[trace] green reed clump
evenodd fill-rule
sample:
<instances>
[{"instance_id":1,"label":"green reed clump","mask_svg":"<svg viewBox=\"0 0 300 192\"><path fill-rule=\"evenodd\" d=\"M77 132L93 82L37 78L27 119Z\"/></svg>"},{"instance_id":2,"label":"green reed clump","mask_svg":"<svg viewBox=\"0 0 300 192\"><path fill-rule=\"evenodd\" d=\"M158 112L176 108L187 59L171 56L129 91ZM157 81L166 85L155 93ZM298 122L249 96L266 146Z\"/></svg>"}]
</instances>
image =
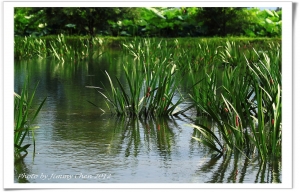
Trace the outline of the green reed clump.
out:
<instances>
[{"instance_id":1,"label":"green reed clump","mask_svg":"<svg viewBox=\"0 0 300 192\"><path fill-rule=\"evenodd\" d=\"M60 61L63 62L67 59L70 60L81 60L86 58L89 56L91 45L90 46L90 41L87 41L79 39L79 43L75 46L72 44L68 44L64 35L62 34L60 35L58 35L56 39L53 41L51 41L49 42L50 46L50 54Z\"/></svg>"},{"instance_id":2,"label":"green reed clump","mask_svg":"<svg viewBox=\"0 0 300 192\"><path fill-rule=\"evenodd\" d=\"M221 59L221 61L225 64L233 65L235 66L242 62L243 62L244 58L243 57L243 53L240 47L240 45L235 45L237 44L233 41L227 41L226 44L222 50L219 55Z\"/></svg>"},{"instance_id":3,"label":"green reed clump","mask_svg":"<svg viewBox=\"0 0 300 192\"><path fill-rule=\"evenodd\" d=\"M66 60L76 61L85 59L91 56L94 57L98 57L102 55L102 47L105 42L103 38L97 37L92 38L78 37L75 38L66 36L62 34L56 36L35 38L33 37L26 37L24 38L16 37L14 42L15 58L18 59L33 59L37 58L44 59L49 57L53 57L57 59L61 62L63 62Z\"/></svg>"},{"instance_id":4,"label":"green reed clump","mask_svg":"<svg viewBox=\"0 0 300 192\"><path fill-rule=\"evenodd\" d=\"M35 143L34 130L39 127L32 127L31 124L37 116L40 111L41 108L46 100L46 98L43 100L36 110L32 110L33 99L35 95L36 87L37 89L38 83L35 87L32 93L29 93L29 79L24 83L21 94L14 93L14 144L15 154L18 154L22 152L26 152L27 154L27 148L32 144L27 144L25 145L23 144L24 140L29 134L31 131L32 141L33 139L34 151L35 149Z\"/></svg>"},{"instance_id":5,"label":"green reed clump","mask_svg":"<svg viewBox=\"0 0 300 192\"><path fill-rule=\"evenodd\" d=\"M280 46L276 45L277 48L266 51L257 51L253 48L253 54L257 56L258 60L249 61L244 53L244 62L240 62L242 60L240 53L230 52L225 52L229 58L236 58L237 63L234 65L225 65L220 75L221 81L216 80L216 68L212 72L208 72L204 69L205 76L198 82L192 74L193 88L190 96L197 110L198 114L205 114L212 119L216 124L215 129L219 131L214 130L203 125L192 125L205 136L197 139L214 150L222 154L225 151L238 150L248 155L258 153L262 160L266 160L269 155L280 157L281 153L281 77ZM228 61L228 63L234 64L236 60ZM228 45L235 46L236 45L227 43L227 51ZM218 131L219 136L215 135ZM233 46L231 49L236 50ZM221 57L225 54L221 54Z\"/></svg>"},{"instance_id":6,"label":"green reed clump","mask_svg":"<svg viewBox=\"0 0 300 192\"><path fill-rule=\"evenodd\" d=\"M188 47L183 47L177 40L177 43L175 49L175 55L177 56L177 60L178 66L183 75L188 75L192 72L196 72L197 70L200 74L204 66L212 66L219 65L220 61L218 57L218 54L220 46L213 41L212 42L201 39L199 41L195 40L194 44L189 44Z\"/></svg>"},{"instance_id":7,"label":"green reed clump","mask_svg":"<svg viewBox=\"0 0 300 192\"><path fill-rule=\"evenodd\" d=\"M24 59L41 58L46 58L47 56L47 48L46 43L45 41L41 39L37 39L29 37L24 37L26 38L16 38L14 42L14 57L17 59Z\"/></svg>"},{"instance_id":8,"label":"green reed clump","mask_svg":"<svg viewBox=\"0 0 300 192\"><path fill-rule=\"evenodd\" d=\"M276 51L281 52L279 45L271 51L267 51L270 53L270 58L267 53L263 53L263 57L259 63L249 63L247 60L247 64L252 72L253 76L256 80L255 89L255 94L256 98L258 115L256 116L252 116L253 121L258 123L257 129L259 134L254 138L257 143L257 148L261 148L263 147L261 155L265 155L271 153L275 156L279 156L281 153L281 105L282 101L281 70L281 60L279 59L281 54L275 54ZM251 128L254 129L253 123ZM268 143L264 146L263 145L264 143Z\"/></svg>"},{"instance_id":9,"label":"green reed clump","mask_svg":"<svg viewBox=\"0 0 300 192\"><path fill-rule=\"evenodd\" d=\"M125 84L122 83L120 79L116 76L117 85L114 84L109 74L105 71L110 83L111 94L105 94L99 91L108 102L107 103L112 112L118 115L135 116L141 116L145 117L152 116L159 116L172 115L179 104L183 101L177 90L178 84L178 78L176 78L177 70L176 64L174 63L171 52L167 47L167 42L162 42L156 43L154 47L151 39L145 39L141 42L136 40L130 43L124 44L124 46L133 57L133 61L122 65L125 73ZM175 101L175 97L177 97L177 101Z\"/></svg>"}]
</instances>

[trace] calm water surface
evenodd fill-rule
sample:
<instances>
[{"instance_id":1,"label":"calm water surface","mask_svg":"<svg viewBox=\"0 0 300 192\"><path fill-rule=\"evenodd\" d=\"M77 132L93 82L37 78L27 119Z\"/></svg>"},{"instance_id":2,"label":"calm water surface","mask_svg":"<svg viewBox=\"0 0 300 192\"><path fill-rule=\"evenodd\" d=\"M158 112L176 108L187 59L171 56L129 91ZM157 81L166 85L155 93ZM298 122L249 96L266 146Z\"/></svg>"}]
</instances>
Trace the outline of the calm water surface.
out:
<instances>
[{"instance_id":1,"label":"calm water surface","mask_svg":"<svg viewBox=\"0 0 300 192\"><path fill-rule=\"evenodd\" d=\"M76 61L61 63L54 60L40 60L15 62L15 91L20 92L27 73L31 76L31 85L39 81L35 104L39 104L47 95L47 100L34 124L40 127L36 132L36 152L33 159L33 145L29 149L29 154L22 160L15 164L15 183L22 183L159 183L268 183L281 181L281 165L277 163L270 163L263 165L252 159L248 160L242 155L234 154L228 158L222 157L211 158L210 151L191 138L196 132L187 124L202 120L196 118L192 110L187 112L184 116L161 119L132 119L116 117L107 112L103 113L87 101L95 103L102 108L106 109L103 97L93 89L86 88L86 86L109 86L109 82L103 72L105 71L124 79L121 67L122 63L126 57L121 52L113 51L105 54L99 58L91 58L84 61Z\"/></svg>"}]
</instances>

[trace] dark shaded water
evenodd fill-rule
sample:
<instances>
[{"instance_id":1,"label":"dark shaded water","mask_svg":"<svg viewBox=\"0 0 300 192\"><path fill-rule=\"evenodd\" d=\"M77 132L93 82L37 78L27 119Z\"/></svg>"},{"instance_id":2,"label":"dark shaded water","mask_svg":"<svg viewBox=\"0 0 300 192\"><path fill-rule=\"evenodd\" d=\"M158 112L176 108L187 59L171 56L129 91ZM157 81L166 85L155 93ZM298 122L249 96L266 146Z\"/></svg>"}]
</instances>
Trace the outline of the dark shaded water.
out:
<instances>
[{"instance_id":1,"label":"dark shaded water","mask_svg":"<svg viewBox=\"0 0 300 192\"><path fill-rule=\"evenodd\" d=\"M111 51L98 58L92 58L82 61L60 63L54 60L42 60L15 62L15 91L20 92L27 73L30 74L32 86L39 80L35 103L39 103L47 96L47 100L34 124L40 127L36 132L36 152L33 159L33 147L29 147L29 154L22 160L15 163L15 183L22 183L28 182L33 183L269 183L281 181L281 166L278 162L261 165L255 160L250 160L239 154L233 154L228 157L218 157L212 158L210 151L191 138L196 133L188 124L203 120L195 118L193 110L189 111L183 116L160 119L131 119L112 116L109 112L103 113L87 101L95 103L102 108L106 109L103 97L93 89L85 88L90 85L103 87L101 82L109 88L109 83L103 72L108 72L122 78L121 65L127 57L117 51Z\"/></svg>"}]
</instances>

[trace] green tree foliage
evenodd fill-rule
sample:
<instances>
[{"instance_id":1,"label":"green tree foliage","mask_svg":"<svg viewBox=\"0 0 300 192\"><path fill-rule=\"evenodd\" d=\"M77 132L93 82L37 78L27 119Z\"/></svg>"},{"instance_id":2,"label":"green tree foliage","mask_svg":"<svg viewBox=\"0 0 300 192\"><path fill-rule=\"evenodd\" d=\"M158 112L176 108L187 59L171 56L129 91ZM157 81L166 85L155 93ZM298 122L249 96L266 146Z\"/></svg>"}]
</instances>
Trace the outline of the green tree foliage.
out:
<instances>
[{"instance_id":1,"label":"green tree foliage","mask_svg":"<svg viewBox=\"0 0 300 192\"><path fill-rule=\"evenodd\" d=\"M15 33L18 35L26 35L40 32L39 27L44 29L45 33L41 33L38 35L51 34L55 34L64 33L74 35L89 35L93 36L97 33L101 33L102 31L109 30L110 26L108 21L116 21L120 20L124 18L133 19L135 13L133 8L120 8L116 7L98 8L83 7L83 8L66 7L64 8L60 7L48 8L17 8L15 11ZM35 31L28 31L28 26L29 26Z\"/></svg>"},{"instance_id":2,"label":"green tree foliage","mask_svg":"<svg viewBox=\"0 0 300 192\"><path fill-rule=\"evenodd\" d=\"M30 8L15 8L14 19L14 31L15 35L20 35L24 36L31 35L35 36L36 35L47 35L48 31L45 28L45 24L46 26L45 20L40 18L44 18L44 12L42 9Z\"/></svg>"},{"instance_id":3,"label":"green tree foliage","mask_svg":"<svg viewBox=\"0 0 300 192\"><path fill-rule=\"evenodd\" d=\"M135 8L127 7L99 7L95 8L91 7L53 7L41 8L38 7L34 8L15 8L15 35L26 36L30 35L35 36L40 36L52 34L83 35L93 36L98 35L125 36L145 36L149 37L153 36L168 37L193 36L226 36L275 37L281 36L281 28L282 26L281 17L282 12L280 8L276 11L262 10L255 8L247 9L249 8L229 7L207 7L203 8L199 7L183 7L179 8L169 7L139 7Z\"/></svg>"},{"instance_id":4,"label":"green tree foliage","mask_svg":"<svg viewBox=\"0 0 300 192\"><path fill-rule=\"evenodd\" d=\"M270 37L277 36L281 36L282 22L282 12L280 8L276 11L264 10L262 11L257 8L253 8L248 10L245 13L245 20L248 24L248 27L245 27L244 30L247 36L253 37L260 36L266 36Z\"/></svg>"}]
</instances>

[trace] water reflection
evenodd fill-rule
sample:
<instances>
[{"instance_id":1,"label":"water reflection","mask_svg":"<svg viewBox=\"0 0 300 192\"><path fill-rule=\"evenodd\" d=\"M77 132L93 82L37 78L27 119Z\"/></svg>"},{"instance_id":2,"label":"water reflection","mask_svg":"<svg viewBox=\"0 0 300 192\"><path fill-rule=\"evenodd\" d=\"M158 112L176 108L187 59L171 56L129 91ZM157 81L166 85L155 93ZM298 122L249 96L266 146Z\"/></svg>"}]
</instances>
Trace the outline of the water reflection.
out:
<instances>
[{"instance_id":1,"label":"water reflection","mask_svg":"<svg viewBox=\"0 0 300 192\"><path fill-rule=\"evenodd\" d=\"M177 126L174 122L167 118L155 120L151 119L140 119L132 118L128 119L124 118L119 118L119 121L116 121L116 125L115 132L121 135L115 135L116 137L120 137L121 142L125 147L125 157L132 155L136 157L140 153L141 148L145 148L147 154L148 153L153 150L158 152L159 156L165 157L170 156L172 150L172 146L176 145L175 140L175 135L172 129L173 129ZM172 123L172 128L170 126Z\"/></svg>"},{"instance_id":2,"label":"water reflection","mask_svg":"<svg viewBox=\"0 0 300 192\"><path fill-rule=\"evenodd\" d=\"M55 172L57 174L71 174L84 173L88 172L94 174L101 172L110 173L114 175L114 180L111 182L120 182L127 181L127 177L132 178L138 177L139 178L128 182L146 182L184 182L183 177L176 177L172 176L167 179L163 179L165 174L170 175L168 174L185 171L187 176L193 168L189 165L198 158L195 153L187 156L185 152L189 152L188 146L182 146L182 142L188 143L188 138L192 130L182 134L182 136L178 133L180 130L178 123L171 119L145 120L120 118L107 115L103 115L91 122L92 116L85 120L72 119L59 124L56 118L57 124L50 124L53 134L48 135L46 130L36 133L39 138L39 143L37 147L38 153L35 158L36 165L32 171L36 173L43 172ZM189 162L182 167L185 169L178 169L183 162ZM146 175L152 179L146 180L140 175ZM32 180L29 182L46 182L48 181ZM92 178L86 182L93 182ZM60 182L58 179L51 182ZM157 170L158 174L152 170Z\"/></svg>"},{"instance_id":3,"label":"water reflection","mask_svg":"<svg viewBox=\"0 0 300 192\"><path fill-rule=\"evenodd\" d=\"M215 156L213 153L210 158L203 162L203 163L199 168L196 173L198 176L203 177L204 173L207 178L206 183L270 183L281 183L281 174L280 176L281 168L281 162L277 159L273 159L269 162L261 162L256 158L252 157L248 157L244 154L238 151L232 151L232 152L225 154L222 156ZM213 128L215 126L213 122L208 120L206 117L201 118L196 118L195 124L201 124L209 128ZM193 137L201 138L200 132L198 130L194 130ZM202 151L207 153L205 154L211 154L208 149ZM254 176L249 178L249 174L250 175ZM268 167L268 170L265 168Z\"/></svg>"},{"instance_id":4,"label":"water reflection","mask_svg":"<svg viewBox=\"0 0 300 192\"><path fill-rule=\"evenodd\" d=\"M254 159L252 160L237 152L235 153L228 154L224 156L213 157L209 159L204 163L200 166L196 173L199 177L206 177L206 183L267 183L281 183L279 165L278 160L271 163L258 162Z\"/></svg>"},{"instance_id":5,"label":"water reflection","mask_svg":"<svg viewBox=\"0 0 300 192\"><path fill-rule=\"evenodd\" d=\"M24 162L24 158L28 155L26 154L16 154L14 158L15 158L14 166L14 170L15 178L17 179L18 183L30 183L27 178L27 177L25 176L30 175L30 171L27 166Z\"/></svg>"}]
</instances>

